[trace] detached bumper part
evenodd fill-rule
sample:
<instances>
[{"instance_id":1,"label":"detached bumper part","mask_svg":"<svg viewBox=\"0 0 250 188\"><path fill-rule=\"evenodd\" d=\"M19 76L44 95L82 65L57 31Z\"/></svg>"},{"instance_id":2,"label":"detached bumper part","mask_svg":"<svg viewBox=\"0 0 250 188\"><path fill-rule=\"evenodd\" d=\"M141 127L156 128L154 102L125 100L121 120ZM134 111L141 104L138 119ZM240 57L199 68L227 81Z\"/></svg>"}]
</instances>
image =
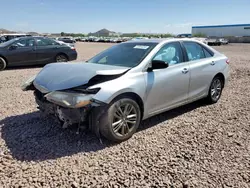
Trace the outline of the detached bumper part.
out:
<instances>
[{"instance_id":1,"label":"detached bumper part","mask_svg":"<svg viewBox=\"0 0 250 188\"><path fill-rule=\"evenodd\" d=\"M26 81L25 81L21 87L22 90L25 91L30 90L33 84L34 79L35 81L36 75L35 75L33 76Z\"/></svg>"},{"instance_id":2,"label":"detached bumper part","mask_svg":"<svg viewBox=\"0 0 250 188\"><path fill-rule=\"evenodd\" d=\"M107 123L108 121L108 117L106 113L107 113L108 105L102 102L93 100L90 103L83 107L79 108L75 108L63 107L57 104L50 102L46 99L46 94L44 94L36 90L34 93L39 110L48 115L51 115L58 119L63 125L61 127L66 128L74 124L84 125L89 127L88 128L98 137L100 137L100 126Z\"/></svg>"},{"instance_id":3,"label":"detached bumper part","mask_svg":"<svg viewBox=\"0 0 250 188\"><path fill-rule=\"evenodd\" d=\"M63 128L66 128L74 124L82 124L82 123L87 121L88 109L86 108L74 109L62 108L58 106L56 106L56 115L59 120L63 123Z\"/></svg>"}]
</instances>

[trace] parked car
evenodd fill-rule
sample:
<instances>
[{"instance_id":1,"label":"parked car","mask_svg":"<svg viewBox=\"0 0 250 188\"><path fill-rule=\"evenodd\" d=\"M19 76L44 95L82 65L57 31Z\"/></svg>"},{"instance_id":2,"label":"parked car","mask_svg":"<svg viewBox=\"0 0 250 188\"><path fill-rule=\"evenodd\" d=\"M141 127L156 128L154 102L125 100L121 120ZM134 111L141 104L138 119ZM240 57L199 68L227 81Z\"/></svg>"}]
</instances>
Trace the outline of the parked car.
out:
<instances>
[{"instance_id":1,"label":"parked car","mask_svg":"<svg viewBox=\"0 0 250 188\"><path fill-rule=\"evenodd\" d=\"M72 47L76 46L73 44L75 43L66 43L62 41L56 40L55 41L61 45L66 45Z\"/></svg>"},{"instance_id":2,"label":"parked car","mask_svg":"<svg viewBox=\"0 0 250 188\"><path fill-rule=\"evenodd\" d=\"M197 40L205 44L208 44L207 38L198 37L194 37L191 39Z\"/></svg>"},{"instance_id":3,"label":"parked car","mask_svg":"<svg viewBox=\"0 0 250 188\"><path fill-rule=\"evenodd\" d=\"M20 37L31 36L30 34L15 33L13 34L1 34L0 37L0 43L6 42L12 39Z\"/></svg>"},{"instance_id":4,"label":"parked car","mask_svg":"<svg viewBox=\"0 0 250 188\"><path fill-rule=\"evenodd\" d=\"M171 109L204 98L210 103L215 103L220 99L222 91L229 77L229 62L227 57L199 41L188 39L142 40L130 41L115 45L95 56L86 62L70 64L71 63L58 63L46 65L37 75L25 82L21 89L25 90L34 90L35 97L40 110L45 113L55 115L65 128L74 124L80 125L84 124L88 125L91 130L99 136L101 135L110 140L117 142L123 141L131 137L136 131L142 120Z\"/></svg>"},{"instance_id":5,"label":"parked car","mask_svg":"<svg viewBox=\"0 0 250 188\"><path fill-rule=\"evenodd\" d=\"M177 37L180 38L191 38L192 36L192 34L187 33L189 34L186 33L184 34L178 34Z\"/></svg>"},{"instance_id":6,"label":"parked car","mask_svg":"<svg viewBox=\"0 0 250 188\"><path fill-rule=\"evenodd\" d=\"M208 38L207 40L207 44L210 46L220 46L222 44L220 40L216 38Z\"/></svg>"},{"instance_id":7,"label":"parked car","mask_svg":"<svg viewBox=\"0 0 250 188\"><path fill-rule=\"evenodd\" d=\"M220 43L224 45L229 43L229 41L228 40L224 38L220 38L219 41L222 42Z\"/></svg>"},{"instance_id":8,"label":"parked car","mask_svg":"<svg viewBox=\"0 0 250 188\"><path fill-rule=\"evenodd\" d=\"M0 71L6 68L7 65L8 67L12 66L29 65L44 64L54 62L64 62L74 60L77 58L77 53L74 47L72 47L65 45L61 45L54 40L44 37L19 37L21 38L16 38L1 44L0 45Z\"/></svg>"},{"instance_id":9,"label":"parked car","mask_svg":"<svg viewBox=\"0 0 250 188\"><path fill-rule=\"evenodd\" d=\"M76 40L72 38L68 37L61 37L56 39L59 41L61 41L65 43L76 43Z\"/></svg>"}]
</instances>

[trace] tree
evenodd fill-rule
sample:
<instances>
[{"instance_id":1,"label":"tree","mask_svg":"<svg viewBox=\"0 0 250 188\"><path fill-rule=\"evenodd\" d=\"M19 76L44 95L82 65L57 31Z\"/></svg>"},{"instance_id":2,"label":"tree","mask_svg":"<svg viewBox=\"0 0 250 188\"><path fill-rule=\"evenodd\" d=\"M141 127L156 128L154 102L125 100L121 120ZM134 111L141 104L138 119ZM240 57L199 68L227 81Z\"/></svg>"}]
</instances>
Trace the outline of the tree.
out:
<instances>
[{"instance_id":1,"label":"tree","mask_svg":"<svg viewBox=\"0 0 250 188\"><path fill-rule=\"evenodd\" d=\"M65 36L65 33L63 32L61 32L61 36Z\"/></svg>"},{"instance_id":2,"label":"tree","mask_svg":"<svg viewBox=\"0 0 250 188\"><path fill-rule=\"evenodd\" d=\"M207 36L203 33L197 33L191 36L195 37L199 37L206 38Z\"/></svg>"}]
</instances>

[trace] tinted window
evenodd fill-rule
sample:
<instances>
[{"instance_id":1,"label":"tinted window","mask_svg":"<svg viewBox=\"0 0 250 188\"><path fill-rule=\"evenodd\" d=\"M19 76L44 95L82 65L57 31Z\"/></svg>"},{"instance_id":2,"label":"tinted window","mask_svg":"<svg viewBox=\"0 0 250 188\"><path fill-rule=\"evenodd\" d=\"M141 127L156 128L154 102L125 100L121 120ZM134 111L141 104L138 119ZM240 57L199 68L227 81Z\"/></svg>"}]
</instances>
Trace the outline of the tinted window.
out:
<instances>
[{"instance_id":1,"label":"tinted window","mask_svg":"<svg viewBox=\"0 0 250 188\"><path fill-rule=\"evenodd\" d=\"M189 61L197 60L205 58L205 55L202 47L198 43L192 42L183 42L184 45L186 49Z\"/></svg>"},{"instance_id":2,"label":"tinted window","mask_svg":"<svg viewBox=\"0 0 250 188\"><path fill-rule=\"evenodd\" d=\"M36 39L37 43L37 46L46 46L53 45L57 45L57 43L53 40L45 38L38 38Z\"/></svg>"},{"instance_id":3,"label":"tinted window","mask_svg":"<svg viewBox=\"0 0 250 188\"><path fill-rule=\"evenodd\" d=\"M20 47L30 47L34 46L35 42L33 38L29 38L31 39L22 39L18 40L12 44L18 45L16 46Z\"/></svg>"},{"instance_id":4,"label":"tinted window","mask_svg":"<svg viewBox=\"0 0 250 188\"><path fill-rule=\"evenodd\" d=\"M206 58L212 57L214 55L211 55L210 51L209 53L207 49L203 48L205 55Z\"/></svg>"},{"instance_id":5,"label":"tinted window","mask_svg":"<svg viewBox=\"0 0 250 188\"><path fill-rule=\"evenodd\" d=\"M102 64L119 66L130 67L134 67L138 65L146 56L156 45L158 43L138 43L134 42L132 43L123 43L114 46L97 55L88 61L90 63Z\"/></svg>"},{"instance_id":6,"label":"tinted window","mask_svg":"<svg viewBox=\"0 0 250 188\"><path fill-rule=\"evenodd\" d=\"M164 61L168 63L171 65L183 62L183 59L182 50L179 42L173 42L175 43L171 43L167 44L160 49L158 53L157 53L153 59L154 60L159 60Z\"/></svg>"}]
</instances>

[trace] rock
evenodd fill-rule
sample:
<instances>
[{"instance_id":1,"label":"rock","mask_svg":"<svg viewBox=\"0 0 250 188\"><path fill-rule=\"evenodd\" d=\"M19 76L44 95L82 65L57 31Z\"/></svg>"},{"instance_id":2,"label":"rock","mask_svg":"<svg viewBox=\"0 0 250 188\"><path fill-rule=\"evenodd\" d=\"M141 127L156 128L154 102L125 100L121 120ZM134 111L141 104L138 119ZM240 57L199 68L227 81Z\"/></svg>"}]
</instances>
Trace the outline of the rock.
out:
<instances>
[{"instance_id":1,"label":"rock","mask_svg":"<svg viewBox=\"0 0 250 188\"><path fill-rule=\"evenodd\" d=\"M78 188L78 183L74 182L71 184L71 187L74 188Z\"/></svg>"},{"instance_id":2,"label":"rock","mask_svg":"<svg viewBox=\"0 0 250 188\"><path fill-rule=\"evenodd\" d=\"M232 137L234 134L235 133L229 132L227 133L228 137Z\"/></svg>"}]
</instances>

